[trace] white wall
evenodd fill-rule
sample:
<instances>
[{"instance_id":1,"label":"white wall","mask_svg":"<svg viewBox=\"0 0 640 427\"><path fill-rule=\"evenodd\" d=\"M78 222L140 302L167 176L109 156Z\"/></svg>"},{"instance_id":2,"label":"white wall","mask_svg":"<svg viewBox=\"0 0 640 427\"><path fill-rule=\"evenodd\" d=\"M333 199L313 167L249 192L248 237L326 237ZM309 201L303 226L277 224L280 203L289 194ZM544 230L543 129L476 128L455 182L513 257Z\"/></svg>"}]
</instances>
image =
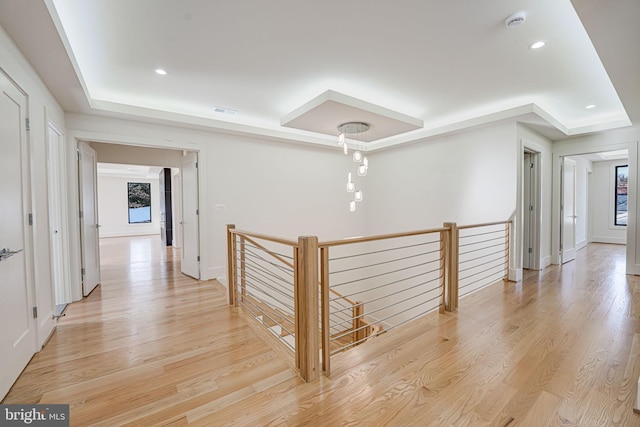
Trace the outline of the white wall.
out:
<instances>
[{"instance_id":1,"label":"white wall","mask_svg":"<svg viewBox=\"0 0 640 427\"><path fill-rule=\"evenodd\" d=\"M373 234L439 227L445 222L456 222L460 225L511 219L516 209L516 165L517 157L515 124L510 123L498 125L415 143L371 154L369 172L367 178L368 195L366 208L368 228L366 232Z\"/></svg>"},{"instance_id":2,"label":"white wall","mask_svg":"<svg viewBox=\"0 0 640 427\"><path fill-rule=\"evenodd\" d=\"M515 124L509 123L492 126L370 154L369 174L364 181L364 200L354 214L348 211L349 194L345 192L346 176L352 162L338 149L294 144L275 141L92 116L68 114L67 124L71 138L110 143L128 143L165 148L188 149L199 152L200 203L202 278L223 278L226 273L225 225L232 222L239 228L295 239L301 235L316 235L322 240L421 228L440 227L445 220L465 224L510 219L516 210L516 176L518 152Z\"/></svg>"},{"instance_id":3,"label":"white wall","mask_svg":"<svg viewBox=\"0 0 640 427\"><path fill-rule=\"evenodd\" d=\"M363 203L363 209L351 214L348 209L349 196L345 189L346 179L345 158L338 146L327 148L233 135L79 114L66 114L70 148L79 140L195 151L199 157L201 279L219 278L226 282L226 224L233 223L239 228L295 239L301 235L316 235L322 240L364 234L367 199ZM69 182L76 194L75 182Z\"/></svg>"},{"instance_id":4,"label":"white wall","mask_svg":"<svg viewBox=\"0 0 640 427\"><path fill-rule=\"evenodd\" d=\"M516 137L516 123L510 122L476 129L447 136L422 141L380 152L370 154L370 166L367 178L367 234L375 234L441 227L444 222L455 222L461 225L515 219L517 210L518 177L519 147ZM522 269L521 254L519 260L514 260L513 270Z\"/></svg>"},{"instance_id":5,"label":"white wall","mask_svg":"<svg viewBox=\"0 0 640 427\"><path fill-rule=\"evenodd\" d=\"M31 209L34 221L32 232L32 247L24 249L32 251L34 270L33 279L35 300L31 302L39 308L38 325L38 344L41 345L47 337L47 331L53 327L54 301L53 292L50 245L50 232L48 212L47 144L48 122L53 122L64 134L65 130L64 113L37 74L17 48L4 30L0 26L0 68L28 95L28 113L30 121L30 129L28 136L30 151L31 181L30 185L31 199ZM62 254L65 263L69 261L69 254ZM58 231L67 234L70 230L66 228Z\"/></svg>"},{"instance_id":6,"label":"white wall","mask_svg":"<svg viewBox=\"0 0 640 427\"><path fill-rule=\"evenodd\" d=\"M159 186L159 179L141 178L131 178L120 176L98 175L97 185L98 189L98 213L100 228L100 237L110 237L160 234ZM129 224L128 219L128 182L151 183L151 223Z\"/></svg>"},{"instance_id":7,"label":"white wall","mask_svg":"<svg viewBox=\"0 0 640 427\"><path fill-rule=\"evenodd\" d=\"M126 145L121 145L93 142L89 145L96 151L96 158L99 163L109 163L167 167L175 167L179 168L182 155L182 150L158 149L141 147Z\"/></svg>"},{"instance_id":8,"label":"white wall","mask_svg":"<svg viewBox=\"0 0 640 427\"><path fill-rule=\"evenodd\" d=\"M603 161L593 162L592 187L591 193L592 199L592 216L591 241L596 242L607 243L626 244L626 226L614 226L615 180L615 166L623 165L627 165L627 160L618 160L614 161Z\"/></svg>"}]
</instances>

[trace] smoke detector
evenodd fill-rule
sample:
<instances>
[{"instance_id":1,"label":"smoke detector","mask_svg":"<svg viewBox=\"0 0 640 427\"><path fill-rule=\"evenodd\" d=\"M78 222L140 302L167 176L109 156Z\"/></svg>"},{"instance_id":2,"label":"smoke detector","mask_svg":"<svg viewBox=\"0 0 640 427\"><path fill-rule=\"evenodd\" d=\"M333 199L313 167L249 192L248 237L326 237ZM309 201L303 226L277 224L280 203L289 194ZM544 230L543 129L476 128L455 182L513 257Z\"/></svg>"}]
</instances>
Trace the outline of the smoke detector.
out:
<instances>
[{"instance_id":1,"label":"smoke detector","mask_svg":"<svg viewBox=\"0 0 640 427\"><path fill-rule=\"evenodd\" d=\"M526 16L524 12L515 12L507 17L505 20L505 24L507 28L510 28L515 27L525 22L526 18Z\"/></svg>"}]
</instances>

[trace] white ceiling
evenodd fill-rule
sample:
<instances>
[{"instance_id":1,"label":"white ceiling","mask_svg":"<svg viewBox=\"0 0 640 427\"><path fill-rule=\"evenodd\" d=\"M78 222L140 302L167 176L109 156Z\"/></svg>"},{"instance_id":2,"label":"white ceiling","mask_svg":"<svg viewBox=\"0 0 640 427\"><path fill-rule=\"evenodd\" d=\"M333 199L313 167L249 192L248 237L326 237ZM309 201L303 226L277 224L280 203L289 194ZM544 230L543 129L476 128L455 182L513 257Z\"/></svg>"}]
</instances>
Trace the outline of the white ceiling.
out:
<instances>
[{"instance_id":1,"label":"white ceiling","mask_svg":"<svg viewBox=\"0 0 640 427\"><path fill-rule=\"evenodd\" d=\"M635 19L618 19L638 10L637 0L621 0L617 3L573 0L598 38L593 43L569 0L418 1L374 2L363 0L308 2L293 0L215 2L208 0L30 0L26 1L0 0L0 22L36 69L65 110L108 115L133 114L141 118L170 120L192 125L331 145L336 133L323 135L351 118L328 116L310 132L281 126L283 119L322 93L334 91L425 122L423 128L404 135L382 138L379 148L502 118L525 117L536 129L554 138L630 125L640 100L624 92L638 81L636 72L620 67L621 62L638 57L637 39L611 38L602 28L616 28L616 34L637 34ZM503 19L517 10L526 12L526 23L507 29ZM532 50L527 47L537 39L548 42L543 49ZM215 113L215 106L235 110L237 114ZM612 83L604 66L615 69L616 80ZM168 71L166 77L154 73L157 67ZM618 9L616 13L600 13L600 9ZM601 23L600 16L618 21Z\"/></svg>"},{"instance_id":2,"label":"white ceiling","mask_svg":"<svg viewBox=\"0 0 640 427\"><path fill-rule=\"evenodd\" d=\"M97 174L103 176L152 179L158 179L160 172L164 169L161 167L125 164L103 163L97 163Z\"/></svg>"}]
</instances>

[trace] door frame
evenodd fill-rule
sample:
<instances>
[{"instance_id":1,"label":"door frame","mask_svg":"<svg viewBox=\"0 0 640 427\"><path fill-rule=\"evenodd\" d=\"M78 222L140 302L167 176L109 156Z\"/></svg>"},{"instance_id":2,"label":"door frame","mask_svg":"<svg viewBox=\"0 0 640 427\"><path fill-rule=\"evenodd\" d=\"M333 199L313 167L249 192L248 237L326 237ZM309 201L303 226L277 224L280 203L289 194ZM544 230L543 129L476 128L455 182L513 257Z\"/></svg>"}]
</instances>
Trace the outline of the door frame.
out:
<instances>
[{"instance_id":1,"label":"door frame","mask_svg":"<svg viewBox=\"0 0 640 427\"><path fill-rule=\"evenodd\" d=\"M187 141L176 138L176 140L167 139L166 135L143 138L126 134L115 134L111 132L113 128L109 128L103 132L92 130L88 131L74 129L71 124L67 129L68 188L72 189L68 198L71 213L69 219L73 226L70 232L70 263L72 299L77 302L83 298L82 291L81 264L80 260L81 252L79 221L79 193L77 149L79 143L85 141L150 148L180 150L189 151L198 153L198 178L199 182L198 195L200 218L207 217L208 207L203 201L203 196L207 191L207 181L203 178L207 172L206 156L200 154L207 150L206 143ZM218 277L217 269L212 268L206 269L201 269L201 280L207 280ZM209 252L206 244L207 240L200 238L198 248L202 260L206 259ZM199 225L199 235L204 236L209 232L206 222L201 221Z\"/></svg>"},{"instance_id":2,"label":"door frame","mask_svg":"<svg viewBox=\"0 0 640 427\"><path fill-rule=\"evenodd\" d=\"M637 230L638 176L638 140L622 136L617 137L617 142L614 136L602 136L596 135L595 137L573 141L569 141L565 144L554 146L553 159L553 182L552 205L552 242L552 251L551 255L553 264L560 264L560 223L562 219L560 212L561 183L560 179L562 158L566 156L573 156L626 149L628 150L629 180L628 218L626 256L626 274L640 275L640 261L635 258L640 255L640 239L636 239Z\"/></svg>"},{"instance_id":3,"label":"door frame","mask_svg":"<svg viewBox=\"0 0 640 427\"><path fill-rule=\"evenodd\" d=\"M542 172L545 168L543 153L546 148L532 137L525 134L519 138L517 170L517 185L516 210L513 217L515 233L510 246L512 247L510 258L514 260L510 262L509 280L516 281L522 280L523 268L524 236L524 213L525 215L524 185L525 181L524 176L524 152L535 153L537 162L535 166L536 174L536 181L534 191L534 196L535 204L534 208L535 218L535 227L532 238L533 264L530 269L541 270L548 265L548 257L544 261L541 255L542 206Z\"/></svg>"},{"instance_id":4,"label":"door frame","mask_svg":"<svg viewBox=\"0 0 640 427\"><path fill-rule=\"evenodd\" d=\"M532 254L527 268L533 270L540 270L544 267L541 266L540 246L541 214L541 157L540 152L536 151L525 144L523 148L523 157L522 164L523 172L523 198L522 202L523 222L523 237L522 241L523 245L523 268L525 268L524 258L528 249L524 243L528 243ZM533 203L533 210L529 211L529 209L526 205L526 201L524 195L528 193L524 189L528 181L526 169L530 169L529 177L532 177L532 181L530 181L529 198ZM532 158L533 168L529 167L525 162L525 155L529 155ZM529 221L525 220L527 212L531 212ZM526 237L527 233L529 237Z\"/></svg>"}]
</instances>

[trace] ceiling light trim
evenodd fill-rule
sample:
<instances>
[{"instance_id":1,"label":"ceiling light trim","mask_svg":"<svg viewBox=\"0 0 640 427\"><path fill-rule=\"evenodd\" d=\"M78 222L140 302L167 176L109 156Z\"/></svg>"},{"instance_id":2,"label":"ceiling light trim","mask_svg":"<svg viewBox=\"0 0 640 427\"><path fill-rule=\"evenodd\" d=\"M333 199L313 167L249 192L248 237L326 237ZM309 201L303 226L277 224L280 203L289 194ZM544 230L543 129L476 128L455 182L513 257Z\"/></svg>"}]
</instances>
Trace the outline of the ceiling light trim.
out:
<instances>
[{"instance_id":1,"label":"ceiling light trim","mask_svg":"<svg viewBox=\"0 0 640 427\"><path fill-rule=\"evenodd\" d=\"M337 136L337 126L346 121L363 121L371 124L370 141L386 138L423 128L424 124L423 120L331 90L327 90L283 117L280 122L283 127L298 129L329 135Z\"/></svg>"}]
</instances>

